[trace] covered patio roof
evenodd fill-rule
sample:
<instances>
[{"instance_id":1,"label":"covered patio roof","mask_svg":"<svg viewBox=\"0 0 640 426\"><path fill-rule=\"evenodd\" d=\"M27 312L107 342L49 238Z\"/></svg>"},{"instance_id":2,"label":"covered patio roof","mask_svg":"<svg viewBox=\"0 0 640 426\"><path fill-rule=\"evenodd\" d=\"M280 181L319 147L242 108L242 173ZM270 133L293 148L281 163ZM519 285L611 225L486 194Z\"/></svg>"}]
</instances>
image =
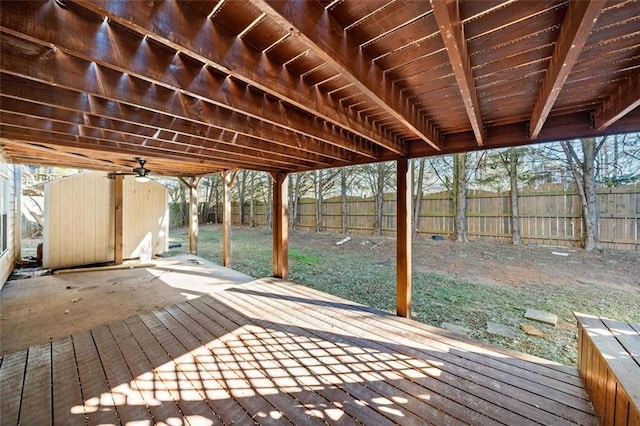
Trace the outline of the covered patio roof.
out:
<instances>
[{"instance_id":1,"label":"covered patio roof","mask_svg":"<svg viewBox=\"0 0 640 426\"><path fill-rule=\"evenodd\" d=\"M154 173L173 176L195 176L241 168L283 173L605 134L640 131L640 4L636 1L556 1L358 0L310 1L260 0L192 0L156 2L51 0L47 1L3 1L0 5L0 145L11 162L68 166L113 171L131 171L137 157L145 157Z\"/></svg>"}]
</instances>

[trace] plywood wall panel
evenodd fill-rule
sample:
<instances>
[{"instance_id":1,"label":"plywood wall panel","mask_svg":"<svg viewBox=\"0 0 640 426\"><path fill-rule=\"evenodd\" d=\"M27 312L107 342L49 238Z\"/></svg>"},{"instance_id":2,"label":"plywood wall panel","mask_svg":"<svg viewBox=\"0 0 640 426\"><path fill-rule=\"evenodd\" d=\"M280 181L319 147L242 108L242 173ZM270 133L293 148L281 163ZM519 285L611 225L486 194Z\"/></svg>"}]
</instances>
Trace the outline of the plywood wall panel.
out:
<instances>
[{"instance_id":1,"label":"plywood wall panel","mask_svg":"<svg viewBox=\"0 0 640 426\"><path fill-rule=\"evenodd\" d=\"M114 261L114 182L103 172L87 172L48 183L45 187L45 227L43 243L44 254L43 265L47 268L61 268ZM123 235L124 258L136 258L143 254L150 256L168 250L168 216L166 188L153 182L139 183L129 176L124 179L124 197L123 206L124 212Z\"/></svg>"},{"instance_id":2,"label":"plywood wall panel","mask_svg":"<svg viewBox=\"0 0 640 426\"><path fill-rule=\"evenodd\" d=\"M124 213L123 234L124 258L130 258L145 257L164 252L168 249L168 223L167 190L162 186L153 182L141 183L129 177L124 180L124 199L123 203Z\"/></svg>"}]
</instances>

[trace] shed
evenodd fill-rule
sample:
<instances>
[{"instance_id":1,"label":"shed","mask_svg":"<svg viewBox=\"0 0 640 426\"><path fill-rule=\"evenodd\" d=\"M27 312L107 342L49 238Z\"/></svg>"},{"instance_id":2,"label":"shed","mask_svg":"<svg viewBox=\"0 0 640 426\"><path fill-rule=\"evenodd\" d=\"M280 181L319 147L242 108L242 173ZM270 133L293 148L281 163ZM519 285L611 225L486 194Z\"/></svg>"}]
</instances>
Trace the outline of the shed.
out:
<instances>
[{"instance_id":1,"label":"shed","mask_svg":"<svg viewBox=\"0 0 640 426\"><path fill-rule=\"evenodd\" d=\"M43 241L43 267L48 268L69 267L114 261L115 245L115 183L108 173L91 171L48 182L45 186L45 207ZM123 180L122 223L122 258L148 258L152 255L162 253L168 249L168 226L169 220L167 190L164 186L152 181L144 183L138 182L131 176L125 176Z\"/></svg>"}]
</instances>

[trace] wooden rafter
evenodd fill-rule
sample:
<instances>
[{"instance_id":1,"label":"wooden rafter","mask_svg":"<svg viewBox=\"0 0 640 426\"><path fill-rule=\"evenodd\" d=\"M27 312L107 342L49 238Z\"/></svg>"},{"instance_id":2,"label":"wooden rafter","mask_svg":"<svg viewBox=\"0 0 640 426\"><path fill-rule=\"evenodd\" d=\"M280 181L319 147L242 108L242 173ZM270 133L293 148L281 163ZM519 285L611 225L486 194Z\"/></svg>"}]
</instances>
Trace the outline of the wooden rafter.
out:
<instances>
[{"instance_id":1,"label":"wooden rafter","mask_svg":"<svg viewBox=\"0 0 640 426\"><path fill-rule=\"evenodd\" d=\"M637 71L616 88L615 92L611 94L599 109L595 112L594 123L596 130L602 131L639 106L640 106L640 72Z\"/></svg>"},{"instance_id":2,"label":"wooden rafter","mask_svg":"<svg viewBox=\"0 0 640 426\"><path fill-rule=\"evenodd\" d=\"M20 99L10 98L0 95L0 112L10 115L16 115L29 116L35 119L46 116L48 121L80 126L84 129L107 130L121 134L123 138L137 138L141 136L152 139L144 144L152 146L161 142L164 147L173 149L177 153L186 152L196 147L204 154L215 156L219 156L225 153L231 153L230 160L244 161L250 163L257 158L275 167L290 167L295 164L306 164L323 163L323 158L313 154L298 153L278 147L271 151L253 149L257 141L242 135L232 135L227 141L223 134L215 138L206 138L174 132L164 131L158 128L144 125L144 121L134 122L125 122L106 117L100 117L89 114L72 111L49 105L45 106Z\"/></svg>"},{"instance_id":3,"label":"wooden rafter","mask_svg":"<svg viewBox=\"0 0 640 426\"><path fill-rule=\"evenodd\" d=\"M565 82L577 60L582 49L605 3L605 0L582 1L573 0L569 5L548 67L537 98L529 124L530 139L537 139L548 116Z\"/></svg>"},{"instance_id":4,"label":"wooden rafter","mask_svg":"<svg viewBox=\"0 0 640 426\"><path fill-rule=\"evenodd\" d=\"M51 134L53 139L66 137L89 144L97 150L103 150L120 149L125 150L136 156L143 152L153 152L157 155L161 156L177 158L188 154L194 158L205 161L217 157L211 154L215 151L194 145L188 145L178 150L172 142L121 133L103 129L84 126L36 117L0 111L0 119L2 123L2 133L9 131L15 134L21 130L25 133L30 130ZM229 155L225 163L250 168L253 163L248 157ZM294 166L290 164L275 163L263 160L266 165L273 169L282 169L295 170ZM218 164L226 164L220 160Z\"/></svg>"},{"instance_id":5,"label":"wooden rafter","mask_svg":"<svg viewBox=\"0 0 640 426\"><path fill-rule=\"evenodd\" d=\"M418 137L430 145L436 150L440 150L440 137L437 128L425 118L420 116L404 96L383 73L381 69L368 58L364 57L359 47L346 37L343 28L329 16L328 12L317 2L301 2L278 0L257 0L253 2L264 12L277 22L296 29L299 33L294 34L317 53L323 60L338 70L346 79L380 107L409 129ZM335 34L341 34L340 38L336 40Z\"/></svg>"},{"instance_id":6,"label":"wooden rafter","mask_svg":"<svg viewBox=\"0 0 640 426\"><path fill-rule=\"evenodd\" d=\"M205 16L195 13L189 8L181 7L178 2L168 2L150 5L144 2L116 1L107 2L79 0L74 2L144 36L148 37L222 73L235 78L316 117L395 152L401 151L401 145L384 133L365 124L362 119L346 110L337 111L313 88L301 87L296 80L281 72L280 66L270 62L262 55L239 42L236 37L225 35ZM233 61L243 60L244 66L238 68ZM154 22L164 22L163 26L157 26Z\"/></svg>"},{"instance_id":7,"label":"wooden rafter","mask_svg":"<svg viewBox=\"0 0 640 426\"><path fill-rule=\"evenodd\" d=\"M482 119L469 56L460 13L460 6L458 0L431 0L431 4L434 15L440 29L440 33L446 49L467 113L478 144L483 146L484 134Z\"/></svg>"},{"instance_id":8,"label":"wooden rafter","mask_svg":"<svg viewBox=\"0 0 640 426\"><path fill-rule=\"evenodd\" d=\"M91 21L51 4L47 15L50 25L42 25L33 30L29 28L30 17L37 12L38 8L29 3L20 9L22 16L12 9L0 14L3 32L18 38L29 31L29 41L36 42L43 46L43 55L54 46L53 53L65 53L68 57L100 65L100 69L115 71L114 84L122 84L123 77L127 84L152 84L168 90L168 96L175 97L176 88L180 88L180 96L189 96L213 107L223 108L242 115L228 121L226 126L233 126L235 122L245 122L243 115L250 117L249 122L257 120L312 138L316 138L340 148L377 158L377 151L370 144L353 137L349 138L335 129L321 123L294 109L280 107L276 101L270 100L240 84L203 66L202 62L191 60L183 54L176 54L167 49L161 49L148 44L141 35L138 41L120 32L110 30L108 25L98 20ZM5 10L11 6L4 2L1 6ZM260 128L259 124L251 124L252 129ZM61 27L65 28L64 32L55 30ZM95 76L96 84L100 76ZM19 39L14 44L20 43Z\"/></svg>"},{"instance_id":9,"label":"wooden rafter","mask_svg":"<svg viewBox=\"0 0 640 426\"><path fill-rule=\"evenodd\" d=\"M123 171L129 168L108 159L95 159L77 152L67 152L55 147L28 143L14 140L0 139L0 144L9 157L29 160L25 162L21 164L47 164L51 162L52 158L58 161L73 165L78 168L92 168L113 171Z\"/></svg>"},{"instance_id":10,"label":"wooden rafter","mask_svg":"<svg viewBox=\"0 0 640 426\"><path fill-rule=\"evenodd\" d=\"M10 103L12 99L33 104L29 112L34 113L40 109L53 111L51 118L55 117L57 110L67 110L97 119L103 118L115 123L132 126L137 130L151 129L155 133L169 128L173 134L179 135L178 140L184 139L205 147L209 144L222 144L232 152L236 152L234 148L250 148L259 153L253 158L274 158L291 159L291 163L302 164L308 162L319 165L327 165L336 159L332 156L326 157L306 150L302 146L292 150L290 145L275 140L265 147L265 140L217 127L207 126L195 122L118 103L92 95L88 95L68 90L64 88L27 80L10 75L0 75L0 77L5 84L2 95L4 107L13 110ZM218 119L224 119L225 115L217 114Z\"/></svg>"},{"instance_id":11,"label":"wooden rafter","mask_svg":"<svg viewBox=\"0 0 640 426\"><path fill-rule=\"evenodd\" d=\"M49 63L49 67L42 67L42 62L34 63L28 51L17 48L4 51L0 58L0 71L44 83L53 77L58 86L74 91L86 93L120 103L143 108L152 112L163 114L209 126L222 127L260 139L281 141L289 146L304 151L308 151L332 158L349 160L349 153L344 149L333 145L319 144L311 138L274 125L266 125L259 120L249 117L238 118L234 113L223 108L218 108L176 92L141 81L126 75L59 52L41 60ZM344 140L336 138L334 142L342 144ZM332 138L324 134L323 141Z\"/></svg>"},{"instance_id":12,"label":"wooden rafter","mask_svg":"<svg viewBox=\"0 0 640 426\"><path fill-rule=\"evenodd\" d=\"M0 133L9 161L50 159L51 164L78 165L107 170L120 165L129 170L134 157L141 154L152 161L154 173L194 177L239 167L277 174L531 143L589 136L640 131L639 78L636 70L640 3L563 1L511 2L460 2L446 0L430 3L401 0L373 2L345 1L329 2L261 0L132 2L121 0L0 2ZM443 145L425 143L411 128L421 131ZM55 150L44 156L43 146Z\"/></svg>"}]
</instances>

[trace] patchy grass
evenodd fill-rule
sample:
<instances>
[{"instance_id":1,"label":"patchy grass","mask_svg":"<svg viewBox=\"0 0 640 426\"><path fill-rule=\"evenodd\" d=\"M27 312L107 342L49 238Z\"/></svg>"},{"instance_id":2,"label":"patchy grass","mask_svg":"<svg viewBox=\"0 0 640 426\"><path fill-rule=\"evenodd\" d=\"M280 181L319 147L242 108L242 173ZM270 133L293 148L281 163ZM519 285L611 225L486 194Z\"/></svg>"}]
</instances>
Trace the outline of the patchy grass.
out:
<instances>
[{"instance_id":1,"label":"patchy grass","mask_svg":"<svg viewBox=\"0 0 640 426\"><path fill-rule=\"evenodd\" d=\"M543 282L520 285L495 285L457 278L442 272L413 271L413 300L412 315L414 319L436 326L446 321L469 328L476 338L565 364L575 365L577 356L574 311L589 313L625 321L640 323L640 286L634 288L594 284ZM350 243L338 247L334 244L343 236L324 233L295 232L290 234L289 247L289 279L325 292L391 312L395 312L395 241L387 237L377 237L374 250L369 237L354 238ZM271 276L272 263L271 230L259 228L232 228L232 268L255 277ZM221 228L217 226L202 226L199 237L199 256L221 263ZM528 307L555 313L559 316L559 325L554 327L526 320L523 315ZM508 339L486 334L486 321L499 322L512 327L517 334L516 339ZM182 248L171 250L170 254L186 253L188 246L188 236L185 228L171 230L171 239L182 242ZM543 338L526 335L519 328L521 324L533 325L545 334ZM527 251L524 256L531 262L531 251ZM429 256L438 255L430 247ZM567 263L567 268L576 267Z\"/></svg>"}]
</instances>

